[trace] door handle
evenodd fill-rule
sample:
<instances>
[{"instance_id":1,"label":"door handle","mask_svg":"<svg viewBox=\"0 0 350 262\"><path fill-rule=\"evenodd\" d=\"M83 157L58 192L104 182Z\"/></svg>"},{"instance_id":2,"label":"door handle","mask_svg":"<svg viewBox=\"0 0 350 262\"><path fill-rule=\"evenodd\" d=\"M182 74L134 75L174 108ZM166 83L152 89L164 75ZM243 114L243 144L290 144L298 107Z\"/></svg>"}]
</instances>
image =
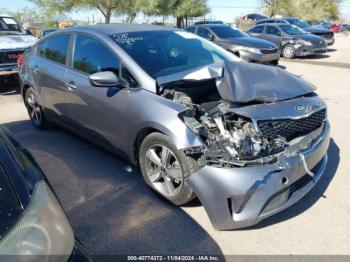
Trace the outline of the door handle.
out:
<instances>
[{"instance_id":1,"label":"door handle","mask_svg":"<svg viewBox=\"0 0 350 262\"><path fill-rule=\"evenodd\" d=\"M71 89L75 89L78 87L76 86L74 81L70 81L67 83L66 84L68 88L68 89L73 90Z\"/></svg>"}]
</instances>

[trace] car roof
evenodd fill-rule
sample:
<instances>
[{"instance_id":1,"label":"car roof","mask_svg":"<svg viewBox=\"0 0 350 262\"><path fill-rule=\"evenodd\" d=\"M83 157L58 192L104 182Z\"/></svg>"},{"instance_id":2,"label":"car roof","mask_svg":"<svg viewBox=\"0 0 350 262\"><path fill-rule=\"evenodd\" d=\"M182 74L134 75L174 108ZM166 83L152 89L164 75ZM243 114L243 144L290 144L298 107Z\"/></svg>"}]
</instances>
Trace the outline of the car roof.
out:
<instances>
[{"instance_id":1,"label":"car roof","mask_svg":"<svg viewBox=\"0 0 350 262\"><path fill-rule=\"evenodd\" d=\"M204 27L208 28L215 27L230 27L229 25L225 24L197 24L194 26L200 27Z\"/></svg>"},{"instance_id":2,"label":"car roof","mask_svg":"<svg viewBox=\"0 0 350 262\"><path fill-rule=\"evenodd\" d=\"M0 12L0 17L6 17L10 18L11 17L12 19L12 16L11 16L7 14L1 14Z\"/></svg>"},{"instance_id":3,"label":"car roof","mask_svg":"<svg viewBox=\"0 0 350 262\"><path fill-rule=\"evenodd\" d=\"M138 32L145 31L167 31L178 30L180 29L161 26L154 25L138 24L96 24L98 25L82 26L75 26L61 30L59 31L62 32L73 32L77 31L95 33L97 32L102 33L109 35L117 34L122 33Z\"/></svg>"}]
</instances>

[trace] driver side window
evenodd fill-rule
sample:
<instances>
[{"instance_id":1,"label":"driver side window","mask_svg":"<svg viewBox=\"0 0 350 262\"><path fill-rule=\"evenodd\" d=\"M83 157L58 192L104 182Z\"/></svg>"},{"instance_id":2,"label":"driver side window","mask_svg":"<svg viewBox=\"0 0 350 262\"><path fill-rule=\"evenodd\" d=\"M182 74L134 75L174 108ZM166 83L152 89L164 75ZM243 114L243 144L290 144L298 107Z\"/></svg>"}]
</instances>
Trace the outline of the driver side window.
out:
<instances>
[{"instance_id":1,"label":"driver side window","mask_svg":"<svg viewBox=\"0 0 350 262\"><path fill-rule=\"evenodd\" d=\"M107 48L102 44L93 38L85 35L77 35L75 42L75 45L73 57L73 68L88 74L93 74L99 72L107 71L111 71L118 75L119 75L119 67L120 63L118 58Z\"/></svg>"},{"instance_id":2,"label":"driver side window","mask_svg":"<svg viewBox=\"0 0 350 262\"><path fill-rule=\"evenodd\" d=\"M281 33L279 29L275 27L271 26L267 26L266 29L266 34L274 35L277 36L281 36Z\"/></svg>"},{"instance_id":3,"label":"driver side window","mask_svg":"<svg viewBox=\"0 0 350 262\"><path fill-rule=\"evenodd\" d=\"M97 40L91 37L84 35L77 35L75 42L75 45L73 57L73 68L88 74L90 75L99 72L108 71L112 71L119 77L123 79L128 83L130 87L138 87L138 83L128 70L124 67L121 67L120 72L119 71L121 64L117 56L109 49L105 45L101 43Z\"/></svg>"},{"instance_id":4,"label":"driver side window","mask_svg":"<svg viewBox=\"0 0 350 262\"><path fill-rule=\"evenodd\" d=\"M199 27L197 30L197 34L202 37L209 40L212 36L212 34L207 29Z\"/></svg>"}]
</instances>

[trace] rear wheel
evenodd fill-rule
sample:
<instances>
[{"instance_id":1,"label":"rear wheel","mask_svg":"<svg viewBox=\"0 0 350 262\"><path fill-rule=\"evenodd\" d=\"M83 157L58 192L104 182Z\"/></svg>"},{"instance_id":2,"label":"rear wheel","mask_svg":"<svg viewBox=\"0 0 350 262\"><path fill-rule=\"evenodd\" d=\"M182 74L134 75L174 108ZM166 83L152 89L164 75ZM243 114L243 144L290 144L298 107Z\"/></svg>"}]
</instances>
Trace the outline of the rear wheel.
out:
<instances>
[{"instance_id":1,"label":"rear wheel","mask_svg":"<svg viewBox=\"0 0 350 262\"><path fill-rule=\"evenodd\" d=\"M282 50L282 54L284 58L291 59L295 58L296 51L294 46L289 44L288 44L284 46Z\"/></svg>"},{"instance_id":2,"label":"rear wheel","mask_svg":"<svg viewBox=\"0 0 350 262\"><path fill-rule=\"evenodd\" d=\"M139 160L140 166L144 180L152 189L156 191L176 205L181 205L189 202L196 197L192 189L186 184L186 179L198 169L196 162L177 149L170 139L170 138L160 133L152 133L144 139L140 147Z\"/></svg>"},{"instance_id":3,"label":"rear wheel","mask_svg":"<svg viewBox=\"0 0 350 262\"><path fill-rule=\"evenodd\" d=\"M25 94L25 105L27 109L31 121L37 128L42 129L49 128L50 124L46 118L45 116L42 108L38 101L38 99L33 89L34 88L28 88Z\"/></svg>"}]
</instances>

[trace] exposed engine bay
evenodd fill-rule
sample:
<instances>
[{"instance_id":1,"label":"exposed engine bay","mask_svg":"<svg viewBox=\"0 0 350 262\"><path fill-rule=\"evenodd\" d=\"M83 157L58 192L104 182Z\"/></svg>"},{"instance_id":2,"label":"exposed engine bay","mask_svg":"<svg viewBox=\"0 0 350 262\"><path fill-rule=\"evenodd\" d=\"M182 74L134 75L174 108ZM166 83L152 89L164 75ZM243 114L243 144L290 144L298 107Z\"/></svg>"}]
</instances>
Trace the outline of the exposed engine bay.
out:
<instances>
[{"instance_id":1,"label":"exposed engine bay","mask_svg":"<svg viewBox=\"0 0 350 262\"><path fill-rule=\"evenodd\" d=\"M308 124L304 131L301 127L292 134L288 133L288 128L279 132L270 132L267 128L264 136L253 120L238 114L235 109L262 103L261 102L239 103L226 102L221 98L217 88L216 79L205 79L203 80L181 80L168 83L162 86L160 93L161 96L179 103L186 105L188 109L179 115L183 122L205 142L205 147L185 149L185 153L197 159L199 164L202 166L208 165L218 167L240 167L261 164L271 163L275 161L278 155L282 153L289 144L289 142L298 136L305 135L314 129L321 127L323 119L321 119L310 128ZM272 126L274 131L289 123L285 122L283 123L276 123L275 127L273 123L262 123L261 127ZM279 134L286 134L285 136Z\"/></svg>"}]
</instances>

